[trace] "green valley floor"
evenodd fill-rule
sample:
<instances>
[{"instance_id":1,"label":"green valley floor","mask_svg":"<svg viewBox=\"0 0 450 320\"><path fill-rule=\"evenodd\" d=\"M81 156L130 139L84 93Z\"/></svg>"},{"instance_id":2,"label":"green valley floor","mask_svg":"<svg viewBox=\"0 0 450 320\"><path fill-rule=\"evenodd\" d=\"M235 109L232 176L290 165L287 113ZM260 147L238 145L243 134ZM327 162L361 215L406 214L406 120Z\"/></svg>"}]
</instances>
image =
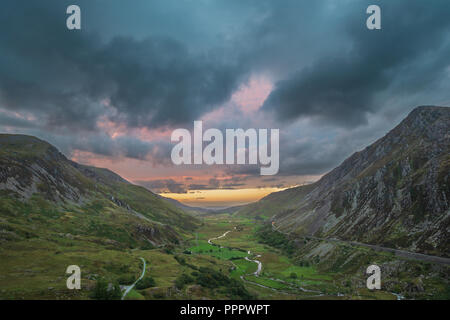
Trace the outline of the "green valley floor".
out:
<instances>
[{"instance_id":1,"label":"green valley floor","mask_svg":"<svg viewBox=\"0 0 450 320\"><path fill-rule=\"evenodd\" d=\"M401 260L389 253L375 251L365 247L354 247L340 243L332 244L318 240L294 241L255 220L239 218L225 214L202 218L201 227L193 233L187 233L180 244L138 249L116 247L113 242L97 242L75 237L38 237L17 241L3 242L0 251L0 299L120 299L128 286L136 282L135 286L122 298L127 299L393 299L449 299L448 277L450 268L418 261ZM382 290L367 290L365 268L371 264L379 264L386 273L382 275ZM81 290L68 290L66 284L67 277L66 269L68 265L78 265L81 270ZM146 263L144 271L142 258ZM144 274L141 280L135 281Z\"/></svg>"}]
</instances>

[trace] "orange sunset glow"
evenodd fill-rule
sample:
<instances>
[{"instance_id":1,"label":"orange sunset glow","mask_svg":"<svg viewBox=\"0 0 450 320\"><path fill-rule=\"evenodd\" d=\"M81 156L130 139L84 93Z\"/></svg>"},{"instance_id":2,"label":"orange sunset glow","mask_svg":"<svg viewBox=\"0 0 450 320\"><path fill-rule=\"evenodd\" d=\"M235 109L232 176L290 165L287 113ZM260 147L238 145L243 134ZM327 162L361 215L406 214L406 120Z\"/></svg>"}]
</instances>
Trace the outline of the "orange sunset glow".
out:
<instances>
[{"instance_id":1,"label":"orange sunset glow","mask_svg":"<svg viewBox=\"0 0 450 320\"><path fill-rule=\"evenodd\" d=\"M109 157L103 157L87 152L75 151L71 160L93 166L107 168L117 173L130 182L143 186L152 191L165 197L171 198L190 206L201 207L224 207L241 205L257 201L271 193L281 191L291 187L310 183L319 179L323 175L314 175L271 177L265 179L257 176L241 175L230 175L214 166L205 169L192 167L188 168L181 166L162 166L147 160L132 159L124 157L113 158ZM166 182L170 182L174 186L179 186L178 190L171 189ZM213 179L217 184L215 187L211 185Z\"/></svg>"},{"instance_id":2,"label":"orange sunset glow","mask_svg":"<svg viewBox=\"0 0 450 320\"><path fill-rule=\"evenodd\" d=\"M260 199L271 193L284 190L287 188L246 188L244 189L233 189L195 190L191 190L187 193L182 194L174 193L164 193L162 196L171 198L179 201L187 205L205 207L224 207L228 206L241 205L259 200Z\"/></svg>"}]
</instances>

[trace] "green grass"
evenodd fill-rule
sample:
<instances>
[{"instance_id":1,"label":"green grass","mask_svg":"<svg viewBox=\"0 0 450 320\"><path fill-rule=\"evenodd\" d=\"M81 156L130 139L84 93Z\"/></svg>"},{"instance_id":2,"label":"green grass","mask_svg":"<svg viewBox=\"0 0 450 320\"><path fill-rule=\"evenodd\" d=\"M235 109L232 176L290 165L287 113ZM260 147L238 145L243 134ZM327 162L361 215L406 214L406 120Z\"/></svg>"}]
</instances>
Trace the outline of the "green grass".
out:
<instances>
[{"instance_id":1,"label":"green grass","mask_svg":"<svg viewBox=\"0 0 450 320\"><path fill-rule=\"evenodd\" d=\"M133 289L126 295L125 300L143 300L145 299L143 295L137 291Z\"/></svg>"},{"instance_id":2,"label":"green grass","mask_svg":"<svg viewBox=\"0 0 450 320\"><path fill-rule=\"evenodd\" d=\"M332 276L329 274L318 273L317 269L314 267L303 267L292 265L280 272L284 279L290 277L291 273L295 273L296 274L298 278L302 279L317 280L332 280Z\"/></svg>"},{"instance_id":3,"label":"green grass","mask_svg":"<svg viewBox=\"0 0 450 320\"><path fill-rule=\"evenodd\" d=\"M281 290L284 289L288 289L289 287L285 284L278 281L277 281L263 277L259 277L251 275L249 275L244 277L246 280L254 282L265 286L268 287Z\"/></svg>"},{"instance_id":4,"label":"green grass","mask_svg":"<svg viewBox=\"0 0 450 320\"><path fill-rule=\"evenodd\" d=\"M234 260L233 263L235 267L235 269L231 272L231 276L236 279L240 278L240 276L241 276L255 272L257 268L256 264L250 261L248 261L244 259L240 259L238 260Z\"/></svg>"},{"instance_id":5,"label":"green grass","mask_svg":"<svg viewBox=\"0 0 450 320\"><path fill-rule=\"evenodd\" d=\"M198 241L198 246L193 246L188 249L194 254L203 254L215 257L221 259L228 260L232 258L236 258L245 257L247 254L244 252L227 248L222 248L209 244L207 241L201 240Z\"/></svg>"},{"instance_id":6,"label":"green grass","mask_svg":"<svg viewBox=\"0 0 450 320\"><path fill-rule=\"evenodd\" d=\"M0 299L88 299L97 275L115 283L124 275L136 280L142 272L141 256L147 261L146 277L152 277L155 281L155 287L141 290L133 289L127 299L229 299L231 294L225 287L207 288L193 284L186 285L181 291L171 291L177 278L182 274L191 275L203 267L212 269L242 283L251 294L260 299L305 299L314 294L299 291L295 286L318 290L325 293L325 298L335 299L338 292L346 294L345 298L364 299L393 299L393 295L385 291L368 291L345 286L345 281L353 277L369 263L381 263L394 261L395 257L385 253L377 253L365 248L352 248L340 245L329 255L329 259L303 266L295 263L307 259L299 252L289 258L279 249L259 243L255 233L257 226L252 220L233 217L217 217L205 219L203 226L196 230L199 238L197 248L194 233L185 233L185 245L175 245L168 251L163 248L144 249L142 241L132 230L133 223L146 223L119 208L112 207L108 202L98 201L87 204L83 209L69 206L54 212L43 199L32 199L33 203L40 203L39 208L15 202L11 200L0 202L11 210L0 217L0 228L5 239L0 247ZM67 290L65 269L72 264L80 265L82 272L82 290ZM425 288L436 298L448 299L448 289L438 276L424 279ZM416 268L412 275L408 272L395 275L403 281L415 282L418 274L428 274L433 271L426 265L410 264ZM263 264L263 270L259 278L252 275L258 265L243 258L249 254L243 250L251 250ZM207 243L207 239L216 237L233 228L225 238L212 241L221 245L240 249L220 248ZM241 280L242 275L248 280L280 291L263 288ZM358 280L364 285L365 275L360 273ZM286 284L269 278L280 279L291 284ZM296 273L297 279L290 278L291 273ZM188 248L193 254L183 253ZM395 286L391 291L400 293ZM237 231L234 226L241 226ZM307 246L314 246L312 241Z\"/></svg>"}]
</instances>

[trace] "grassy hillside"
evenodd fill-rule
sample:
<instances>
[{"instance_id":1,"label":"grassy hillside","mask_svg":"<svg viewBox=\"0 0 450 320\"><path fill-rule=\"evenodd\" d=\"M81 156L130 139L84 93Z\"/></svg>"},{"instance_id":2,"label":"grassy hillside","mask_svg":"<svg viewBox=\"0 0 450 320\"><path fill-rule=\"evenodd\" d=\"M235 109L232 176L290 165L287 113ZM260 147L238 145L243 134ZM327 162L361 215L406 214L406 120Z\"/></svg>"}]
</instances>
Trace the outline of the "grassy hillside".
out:
<instances>
[{"instance_id":1,"label":"grassy hillside","mask_svg":"<svg viewBox=\"0 0 450 320\"><path fill-rule=\"evenodd\" d=\"M296 205L316 186L313 184L292 188L270 194L258 201L245 206L239 207L234 213L234 215L244 217L251 217L265 219L269 219L277 214L290 212L296 209Z\"/></svg>"},{"instance_id":2,"label":"grassy hillside","mask_svg":"<svg viewBox=\"0 0 450 320\"><path fill-rule=\"evenodd\" d=\"M29 297L27 298L63 297L74 292L59 293L47 289L54 286L65 287L65 282L56 280L63 277L67 266L73 264L84 266L82 270L87 277L90 271L94 274L105 274L114 277L114 272L108 271L108 265L117 263L139 266L139 262L133 252L145 251L156 248L167 248L181 243L201 223L172 204L164 200L142 187L133 185L109 170L81 165L69 160L51 145L34 137L19 135L8 135L2 134L0 140L0 298Z\"/></svg>"},{"instance_id":3,"label":"grassy hillside","mask_svg":"<svg viewBox=\"0 0 450 320\"><path fill-rule=\"evenodd\" d=\"M19 135L0 135L0 190L5 191L2 198L7 200L16 199L26 204L32 197L48 200L56 210L65 210L66 206L84 207L96 204L98 206L104 207L113 206L122 208L129 212L131 216L139 216L143 220L161 225L167 224L186 230L192 230L197 222L179 208L142 187L134 185L107 169L93 167L81 165L69 160L51 145L34 137Z\"/></svg>"}]
</instances>

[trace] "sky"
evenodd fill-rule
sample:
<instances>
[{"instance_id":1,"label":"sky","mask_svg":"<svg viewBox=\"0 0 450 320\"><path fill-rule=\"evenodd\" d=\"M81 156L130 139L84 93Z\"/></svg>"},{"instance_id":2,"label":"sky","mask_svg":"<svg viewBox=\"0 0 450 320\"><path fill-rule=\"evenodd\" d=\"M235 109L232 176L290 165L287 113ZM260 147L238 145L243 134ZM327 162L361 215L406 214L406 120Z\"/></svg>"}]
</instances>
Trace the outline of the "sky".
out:
<instances>
[{"instance_id":1,"label":"sky","mask_svg":"<svg viewBox=\"0 0 450 320\"><path fill-rule=\"evenodd\" d=\"M271 192L315 181L352 154L380 138L401 121L411 110L420 105L450 106L450 0L395 0L317 0L313 1L293 0L137 0L130 2L114 0L64 1L38 0L22 1L3 0L0 13L0 132L34 135L53 144L72 160L85 164L108 168L132 182L190 205L220 207L254 201ZM169 137L176 127L192 130L195 120L202 120L204 128L280 128L280 167L277 176L261 176L255 165L173 165L170 156L173 145ZM81 9L81 30L67 30L66 25L66 7L76 3ZM371 3L381 6L381 30L368 30L366 9Z\"/></svg>"}]
</instances>

